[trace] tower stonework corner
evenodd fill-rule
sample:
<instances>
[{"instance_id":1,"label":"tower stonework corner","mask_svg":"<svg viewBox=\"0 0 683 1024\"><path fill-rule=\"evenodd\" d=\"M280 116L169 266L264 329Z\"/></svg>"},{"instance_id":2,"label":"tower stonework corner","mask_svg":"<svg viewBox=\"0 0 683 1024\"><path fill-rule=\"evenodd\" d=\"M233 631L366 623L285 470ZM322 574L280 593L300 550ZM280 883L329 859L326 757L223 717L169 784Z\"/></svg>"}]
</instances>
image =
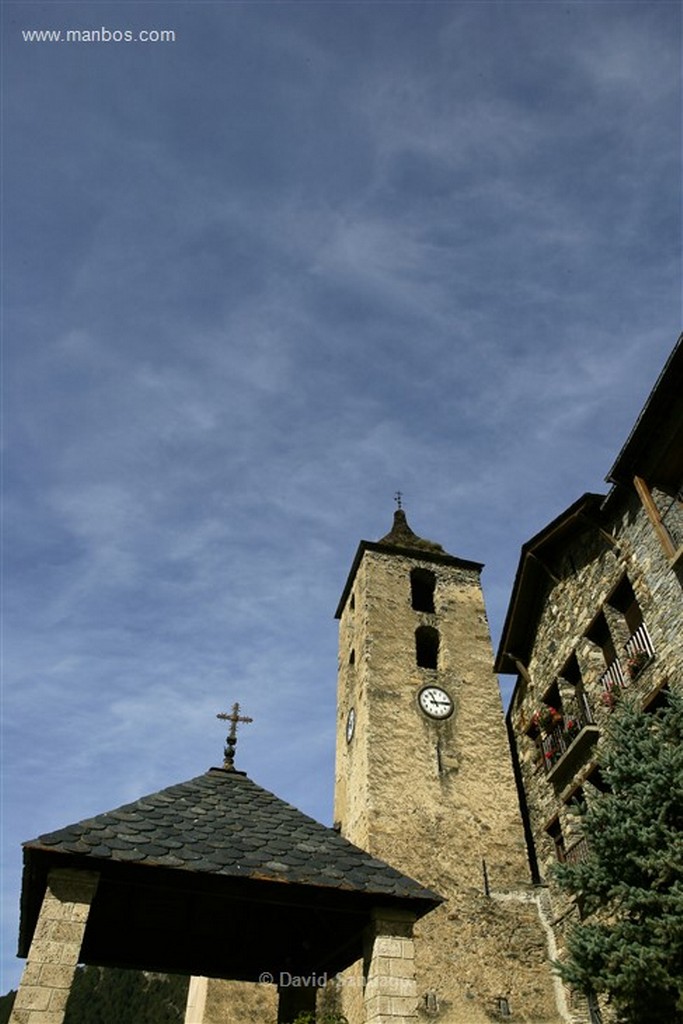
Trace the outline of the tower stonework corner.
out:
<instances>
[{"instance_id":1,"label":"tower stonework corner","mask_svg":"<svg viewBox=\"0 0 683 1024\"><path fill-rule=\"evenodd\" d=\"M450 1024L484 1024L509 1012L514 1019L550 1024L562 1021L530 873L481 584L481 564L451 556L439 545L415 536L400 508L391 531L378 542L361 542L339 605L339 654L335 815L344 836L445 897L445 903L416 923L414 934L416 1014ZM363 1024L357 1000L349 999L345 1008L351 1024Z\"/></svg>"}]
</instances>

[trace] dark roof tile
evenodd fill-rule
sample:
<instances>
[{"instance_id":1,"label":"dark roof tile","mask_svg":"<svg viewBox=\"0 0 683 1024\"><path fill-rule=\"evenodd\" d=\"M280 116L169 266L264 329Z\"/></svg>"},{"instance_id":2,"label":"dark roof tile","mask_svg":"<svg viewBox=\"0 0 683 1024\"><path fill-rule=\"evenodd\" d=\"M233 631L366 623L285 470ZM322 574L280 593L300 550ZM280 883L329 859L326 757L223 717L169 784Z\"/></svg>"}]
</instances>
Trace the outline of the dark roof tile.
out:
<instances>
[{"instance_id":1,"label":"dark roof tile","mask_svg":"<svg viewBox=\"0 0 683 1024\"><path fill-rule=\"evenodd\" d=\"M217 875L247 877L320 886L366 893L387 894L397 898L439 902L438 896L355 846L333 830L323 826L259 786L240 773L214 768L204 775L140 799L136 802L43 836L24 845L29 849L49 849L51 853L77 854L117 861L135 862Z\"/></svg>"},{"instance_id":2,"label":"dark roof tile","mask_svg":"<svg viewBox=\"0 0 683 1024\"><path fill-rule=\"evenodd\" d=\"M100 844L96 846L90 848L90 855L97 858L106 858L111 857L112 853L111 849L108 845Z\"/></svg>"}]
</instances>

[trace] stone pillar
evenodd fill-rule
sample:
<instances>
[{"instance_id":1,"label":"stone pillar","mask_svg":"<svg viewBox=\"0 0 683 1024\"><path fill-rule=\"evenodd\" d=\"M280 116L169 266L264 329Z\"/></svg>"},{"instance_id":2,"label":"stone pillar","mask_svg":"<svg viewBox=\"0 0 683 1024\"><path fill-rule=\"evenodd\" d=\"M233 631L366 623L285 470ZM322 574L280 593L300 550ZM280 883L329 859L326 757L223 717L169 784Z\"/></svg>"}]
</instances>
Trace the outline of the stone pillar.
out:
<instances>
[{"instance_id":1,"label":"stone pillar","mask_svg":"<svg viewBox=\"0 0 683 1024\"><path fill-rule=\"evenodd\" d=\"M54 869L49 872L46 890L27 960L10 1019L10 1024L63 1024L66 1005L79 957L91 903L97 887L99 873L69 869Z\"/></svg>"},{"instance_id":2,"label":"stone pillar","mask_svg":"<svg viewBox=\"0 0 683 1024\"><path fill-rule=\"evenodd\" d=\"M365 1024L409 1024L418 1020L413 937L414 916L408 912L381 910L376 910L368 933L369 955L369 965L365 990Z\"/></svg>"},{"instance_id":3,"label":"stone pillar","mask_svg":"<svg viewBox=\"0 0 683 1024\"><path fill-rule=\"evenodd\" d=\"M204 1024L206 1002L208 986L208 978L203 976L191 976L189 985L184 1024Z\"/></svg>"}]
</instances>

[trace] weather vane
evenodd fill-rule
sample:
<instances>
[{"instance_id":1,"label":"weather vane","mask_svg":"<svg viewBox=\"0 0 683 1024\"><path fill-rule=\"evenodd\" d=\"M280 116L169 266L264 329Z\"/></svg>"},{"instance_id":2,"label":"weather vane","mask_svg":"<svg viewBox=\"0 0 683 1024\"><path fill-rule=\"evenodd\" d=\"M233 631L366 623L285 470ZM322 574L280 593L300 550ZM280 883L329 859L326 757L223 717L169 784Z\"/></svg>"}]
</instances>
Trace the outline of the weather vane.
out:
<instances>
[{"instance_id":1,"label":"weather vane","mask_svg":"<svg viewBox=\"0 0 683 1024\"><path fill-rule=\"evenodd\" d=\"M215 716L221 720L231 722L230 730L226 739L226 745L224 749L224 760L223 767L228 770L234 770L234 766L235 748L237 740L236 732L238 723L248 724L254 720L250 717L244 716L240 716L240 705L236 702L233 706L231 714L219 713Z\"/></svg>"},{"instance_id":2,"label":"weather vane","mask_svg":"<svg viewBox=\"0 0 683 1024\"><path fill-rule=\"evenodd\" d=\"M397 509L400 510L402 509L402 498L403 496L401 491L396 491L395 494L394 499L397 505Z\"/></svg>"}]
</instances>

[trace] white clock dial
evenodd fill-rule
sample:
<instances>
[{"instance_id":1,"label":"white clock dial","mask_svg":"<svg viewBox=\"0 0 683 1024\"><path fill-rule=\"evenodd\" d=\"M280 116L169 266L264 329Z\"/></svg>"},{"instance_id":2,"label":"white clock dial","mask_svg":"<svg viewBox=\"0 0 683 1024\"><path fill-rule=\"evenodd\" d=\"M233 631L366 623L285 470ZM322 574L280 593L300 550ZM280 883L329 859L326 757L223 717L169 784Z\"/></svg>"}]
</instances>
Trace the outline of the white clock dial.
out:
<instances>
[{"instance_id":1,"label":"white clock dial","mask_svg":"<svg viewBox=\"0 0 683 1024\"><path fill-rule=\"evenodd\" d=\"M355 710L354 708L351 708L348 713L346 725L346 740L348 744L350 742L354 734L356 717Z\"/></svg>"},{"instance_id":2,"label":"white clock dial","mask_svg":"<svg viewBox=\"0 0 683 1024\"><path fill-rule=\"evenodd\" d=\"M440 687L434 686L430 686L422 688L418 695L418 702L421 709L428 716L435 719L444 719L448 717L452 714L454 707L452 699L447 692Z\"/></svg>"}]
</instances>

